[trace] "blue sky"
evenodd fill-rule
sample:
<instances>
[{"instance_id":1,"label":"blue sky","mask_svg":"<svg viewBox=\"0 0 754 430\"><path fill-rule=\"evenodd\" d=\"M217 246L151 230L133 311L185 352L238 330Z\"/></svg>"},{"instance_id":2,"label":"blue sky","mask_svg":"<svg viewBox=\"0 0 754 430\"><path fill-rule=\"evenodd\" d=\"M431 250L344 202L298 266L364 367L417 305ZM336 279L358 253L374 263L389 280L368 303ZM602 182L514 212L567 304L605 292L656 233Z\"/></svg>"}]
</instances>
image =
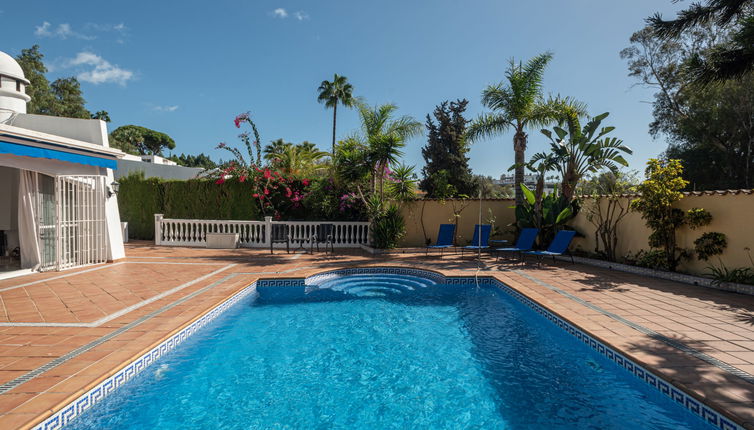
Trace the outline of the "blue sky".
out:
<instances>
[{"instance_id":1,"label":"blue sky","mask_svg":"<svg viewBox=\"0 0 754 430\"><path fill-rule=\"evenodd\" d=\"M79 76L90 111L107 110L113 119L110 129L126 124L142 125L170 134L177 142L176 153L209 153L215 158L229 156L213 149L219 141L240 145L232 119L238 112L251 111L264 143L279 138L294 142L310 140L326 150L330 146L332 113L316 102L318 84L336 73L347 76L356 93L372 104L391 102L400 106L399 112L423 120L444 99L468 98L470 119L483 111L479 96L485 86L502 80L509 58L526 59L548 50L555 54L545 76L545 92L571 96L586 102L592 115L610 111L606 124L617 126L614 134L635 150L630 167L642 171L644 162L664 150L666 141L649 137L652 91L634 85L618 52L628 45L629 36L644 25L644 18L658 11L670 16L686 4L662 0L602 1L590 0L467 1L447 0L397 1L300 1L266 0L253 2L225 1L201 2L99 2L97 7L87 2L36 1L21 7L0 4L0 49L14 56L22 49L39 43L51 70L48 77ZM511 134L473 144L469 159L474 172L499 177L513 161ZM339 109L338 134L340 138L358 129L357 112ZM421 168L424 136L408 142L405 161ZM538 130L531 130L528 155L546 148L545 140Z\"/></svg>"}]
</instances>

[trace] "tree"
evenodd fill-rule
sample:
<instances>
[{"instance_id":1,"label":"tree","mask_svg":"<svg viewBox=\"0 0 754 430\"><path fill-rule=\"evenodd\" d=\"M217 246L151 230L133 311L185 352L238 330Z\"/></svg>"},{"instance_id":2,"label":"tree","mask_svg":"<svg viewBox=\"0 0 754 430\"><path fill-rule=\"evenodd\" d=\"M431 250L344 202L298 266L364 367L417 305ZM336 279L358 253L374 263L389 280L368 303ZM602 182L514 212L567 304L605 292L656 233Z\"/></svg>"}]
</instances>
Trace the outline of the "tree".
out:
<instances>
[{"instance_id":1,"label":"tree","mask_svg":"<svg viewBox=\"0 0 754 430\"><path fill-rule=\"evenodd\" d=\"M401 149L405 146L405 141L419 134L423 125L409 116L402 116L393 120L392 115L399 108L393 104L379 105L372 107L360 102L358 108L362 125L362 140L366 145L368 153L368 159L372 173L372 192L379 191L380 198L384 198L384 184L386 177L390 175L390 164L396 164L403 153Z\"/></svg>"},{"instance_id":2,"label":"tree","mask_svg":"<svg viewBox=\"0 0 754 430\"><path fill-rule=\"evenodd\" d=\"M474 179L476 183L477 191L483 199L500 199L513 197L513 193L510 186L505 186L495 182L494 178L490 176L478 175L474 175ZM471 196L475 196L477 194L471 194ZM444 196L440 196L441 199Z\"/></svg>"},{"instance_id":3,"label":"tree","mask_svg":"<svg viewBox=\"0 0 754 430\"><path fill-rule=\"evenodd\" d=\"M328 154L319 150L313 143L305 141L300 144L296 145L286 142L282 139L277 139L263 149L265 160L274 168L286 174L296 176L308 176L322 168L322 159Z\"/></svg>"},{"instance_id":4,"label":"tree","mask_svg":"<svg viewBox=\"0 0 754 430\"><path fill-rule=\"evenodd\" d=\"M380 105L371 107L359 102L358 106L361 119L361 132L340 142L334 154L334 169L337 181L350 189L355 189L357 198L363 203L370 221L374 244L378 247L387 248L395 246L398 240L405 232L405 224L395 203L413 198L414 177L413 168L397 164L406 140L420 133L422 124L408 116L392 118L398 107L392 104ZM388 186L384 185L386 180L390 180Z\"/></svg>"},{"instance_id":5,"label":"tree","mask_svg":"<svg viewBox=\"0 0 754 430\"><path fill-rule=\"evenodd\" d=\"M549 53L545 53L531 59L524 64L511 59L506 75L507 82L503 82L489 86L482 92L482 103L494 112L483 114L470 124L467 135L472 141L482 138L501 134L512 128L514 132L513 143L515 158L515 172L514 187L517 206L523 204L524 195L520 186L523 182L526 161L525 154L528 137L526 130L531 127L542 127L562 117L555 100L545 101L542 94L543 71L553 56Z\"/></svg>"},{"instance_id":6,"label":"tree","mask_svg":"<svg viewBox=\"0 0 754 430\"><path fill-rule=\"evenodd\" d=\"M217 163L211 160L209 156L202 153L197 155L186 155L182 153L179 157L174 155L168 158L175 162L179 165L186 167L195 167L202 168L206 170L213 169L217 167Z\"/></svg>"},{"instance_id":7,"label":"tree","mask_svg":"<svg viewBox=\"0 0 754 430\"><path fill-rule=\"evenodd\" d=\"M706 0L705 4L693 3L686 9L680 12L674 20L664 20L660 14L656 14L647 20L655 35L665 40L678 39L703 26L713 25L730 29L730 36L702 52L695 53L685 66L692 81L704 84L738 78L754 70L754 2L750 0Z\"/></svg>"},{"instance_id":8,"label":"tree","mask_svg":"<svg viewBox=\"0 0 754 430\"><path fill-rule=\"evenodd\" d=\"M30 80L30 85L26 88L27 94L31 97L31 101L27 105L27 112L31 114L50 114L54 100L50 85L45 75L48 71L43 61L44 56L39 49L39 45L35 45L28 49L22 49L21 54L15 58L23 70L26 79Z\"/></svg>"},{"instance_id":9,"label":"tree","mask_svg":"<svg viewBox=\"0 0 754 430\"><path fill-rule=\"evenodd\" d=\"M609 261L616 261L617 257L618 231L618 226L621 222L631 211L629 204L625 201L624 194L634 192L637 181L634 172L608 171L584 181L580 186L583 194L588 194L592 197L585 200L583 209L586 213L586 218L595 228L595 253L602 256Z\"/></svg>"},{"instance_id":10,"label":"tree","mask_svg":"<svg viewBox=\"0 0 754 430\"><path fill-rule=\"evenodd\" d=\"M118 148L128 153L143 155L162 155L162 150L166 148L171 150L175 148L175 142L171 137L166 134L140 126L132 125L126 125L117 128L110 135L110 140L113 147Z\"/></svg>"},{"instance_id":11,"label":"tree","mask_svg":"<svg viewBox=\"0 0 754 430\"><path fill-rule=\"evenodd\" d=\"M291 146L294 144L285 141L281 138L271 142L271 143L265 146L262 151L264 155L263 156L264 159L269 162L282 155L286 151L287 147Z\"/></svg>"},{"instance_id":12,"label":"tree","mask_svg":"<svg viewBox=\"0 0 754 430\"><path fill-rule=\"evenodd\" d=\"M557 126L552 131L544 129L541 131L550 141L552 161L555 168L560 174L562 179L561 191L564 198L569 203L574 199L576 186L587 174L606 169L617 172L620 166L628 166L628 162L624 159L623 154L631 154L632 150L623 144L621 139L605 136L615 129L611 126L600 128L602 121L610 114L606 112L593 118L582 128L575 113L568 118L567 125L567 130Z\"/></svg>"},{"instance_id":13,"label":"tree","mask_svg":"<svg viewBox=\"0 0 754 430\"><path fill-rule=\"evenodd\" d=\"M677 246L676 230L682 226L687 225L693 229L710 223L711 215L703 209L691 209L686 212L674 207L673 204L684 197L682 191L688 183L682 178L683 166L679 160L657 159L649 159L645 173L646 179L636 187L641 196L630 203L631 209L638 211L652 232L648 238L649 246L658 250L646 254L644 260L650 260L646 257L651 255L652 267L675 271L682 259L690 258L690 252Z\"/></svg>"},{"instance_id":14,"label":"tree","mask_svg":"<svg viewBox=\"0 0 754 430\"><path fill-rule=\"evenodd\" d=\"M68 117L75 118L92 118L91 114L85 107L86 103L81 90L79 81L74 77L56 79L51 85L45 75L48 70L43 62L44 56L40 51L39 45L35 45L31 48L22 50L20 55L16 58L30 84L27 88L27 94L31 97L31 101L27 104L27 113L36 114Z\"/></svg>"},{"instance_id":15,"label":"tree","mask_svg":"<svg viewBox=\"0 0 754 430\"><path fill-rule=\"evenodd\" d=\"M422 169L423 179L420 183L420 188L426 192L429 198L451 197L447 192L447 185L453 186L453 194L475 195L478 185L468 165L468 145L466 137L466 127L469 121L462 116L469 101L464 99L451 102L445 101L436 107L433 113L436 123L428 113L425 124L428 136L428 142L422 150L422 154L426 164Z\"/></svg>"},{"instance_id":16,"label":"tree","mask_svg":"<svg viewBox=\"0 0 754 430\"><path fill-rule=\"evenodd\" d=\"M107 111L101 110L91 115L92 120L93 119L99 119L105 122L111 122L111 120Z\"/></svg>"},{"instance_id":17,"label":"tree","mask_svg":"<svg viewBox=\"0 0 754 430\"><path fill-rule=\"evenodd\" d=\"M56 79L51 85L51 89L55 100L51 114L55 116L74 118L91 119L92 115L85 107L85 100L78 80L74 77Z\"/></svg>"},{"instance_id":18,"label":"tree","mask_svg":"<svg viewBox=\"0 0 754 430\"><path fill-rule=\"evenodd\" d=\"M353 107L357 100L352 96L353 88L351 84L347 82L347 77L335 74L333 81L323 80L318 89L319 93L317 102L324 103L326 108L333 108L333 125L332 148L332 154L335 154L336 136L336 130L337 108L338 104L348 107Z\"/></svg>"},{"instance_id":19,"label":"tree","mask_svg":"<svg viewBox=\"0 0 754 430\"><path fill-rule=\"evenodd\" d=\"M704 85L697 84L684 66L688 61L727 37L726 32L718 27L707 25L694 28L685 33L682 38L667 40L657 37L651 29L647 28L634 34L631 39L632 45L621 52L621 56L629 61L630 76L636 77L643 86L656 89L653 105L654 120L650 125L650 132L653 136L666 135L670 141L665 157L681 159L686 167L684 174L693 189L750 188L754 185L754 120L754 71L738 79Z\"/></svg>"}]
</instances>

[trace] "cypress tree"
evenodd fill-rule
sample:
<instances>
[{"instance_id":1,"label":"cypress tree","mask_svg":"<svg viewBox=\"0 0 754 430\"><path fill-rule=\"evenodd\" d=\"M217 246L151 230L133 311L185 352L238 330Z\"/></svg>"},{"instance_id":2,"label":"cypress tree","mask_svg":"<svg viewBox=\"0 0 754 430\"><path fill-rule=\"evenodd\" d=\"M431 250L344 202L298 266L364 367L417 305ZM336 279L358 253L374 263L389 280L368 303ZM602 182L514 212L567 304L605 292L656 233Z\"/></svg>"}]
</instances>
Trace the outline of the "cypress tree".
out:
<instances>
[{"instance_id":1,"label":"cypress tree","mask_svg":"<svg viewBox=\"0 0 754 430\"><path fill-rule=\"evenodd\" d=\"M467 124L471 121L464 118L463 114L468 103L465 99L453 101L446 101L437 106L432 115L427 115L426 126L428 133L428 142L422 149L422 154L426 164L422 169L423 179L420 183L420 188L427 193L427 197L434 198L447 198L462 195L471 196L475 195L478 186L468 164L468 143L465 137Z\"/></svg>"}]
</instances>

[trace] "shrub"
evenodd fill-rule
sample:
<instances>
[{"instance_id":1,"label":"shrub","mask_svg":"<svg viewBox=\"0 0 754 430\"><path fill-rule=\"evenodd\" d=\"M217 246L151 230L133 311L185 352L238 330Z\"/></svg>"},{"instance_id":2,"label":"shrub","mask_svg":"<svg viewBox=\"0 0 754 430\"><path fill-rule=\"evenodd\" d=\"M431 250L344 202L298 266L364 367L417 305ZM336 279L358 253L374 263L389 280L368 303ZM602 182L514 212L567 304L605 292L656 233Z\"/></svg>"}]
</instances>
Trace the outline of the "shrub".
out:
<instances>
[{"instance_id":1,"label":"shrub","mask_svg":"<svg viewBox=\"0 0 754 430\"><path fill-rule=\"evenodd\" d=\"M227 220L259 220L261 216L254 199L250 198L251 189L248 183L241 183L237 181L227 181L220 186L209 180L192 180L184 181L153 178L144 179L143 175L133 175L119 179L120 189L117 197L121 220L129 223L129 237L133 239L154 240L154 214L161 213L167 218L210 219Z\"/></svg>"},{"instance_id":2,"label":"shrub","mask_svg":"<svg viewBox=\"0 0 754 430\"><path fill-rule=\"evenodd\" d=\"M686 222L689 227L693 230L710 224L712 220L712 216L709 212L704 209L700 208L692 208L687 211L686 216Z\"/></svg>"},{"instance_id":3,"label":"shrub","mask_svg":"<svg viewBox=\"0 0 754 430\"><path fill-rule=\"evenodd\" d=\"M647 251L642 250L637 253L635 257L635 264L640 267L650 268L657 270L670 270L668 263L668 258L664 250L655 249Z\"/></svg>"},{"instance_id":4,"label":"shrub","mask_svg":"<svg viewBox=\"0 0 754 430\"><path fill-rule=\"evenodd\" d=\"M748 267L732 268L730 269L723 265L719 266L721 267L709 266L708 269L707 275L713 278L713 285L719 285L723 283L731 283L754 284L754 270Z\"/></svg>"},{"instance_id":5,"label":"shrub","mask_svg":"<svg viewBox=\"0 0 754 430\"><path fill-rule=\"evenodd\" d=\"M406 230L405 222L397 205L391 203L384 212L374 217L372 224L372 235L375 247L383 249L391 249L398 246L398 242L405 236Z\"/></svg>"},{"instance_id":6,"label":"shrub","mask_svg":"<svg viewBox=\"0 0 754 430\"><path fill-rule=\"evenodd\" d=\"M713 216L706 210L699 208L694 208L686 212L674 207L673 204L683 198L682 189L689 183L681 177L684 168L679 160L669 159L650 159L647 164L646 179L636 188L642 195L631 202L631 208L640 212L647 225L652 231L649 237L649 246L663 251L662 255L667 261L662 265L666 270L675 271L681 260L690 258L692 253L688 250L677 247L676 230L680 227L686 225L692 229L696 229L709 224ZM719 233L707 233L695 241L695 248L700 259L706 260L710 256L722 253L727 244L724 236ZM653 258L658 257L659 253L653 253Z\"/></svg>"},{"instance_id":7,"label":"shrub","mask_svg":"<svg viewBox=\"0 0 754 430\"><path fill-rule=\"evenodd\" d=\"M705 233L694 241L694 249L697 253L697 257L701 260L707 261L712 256L721 254L727 246L727 238L723 233L715 232L708 232Z\"/></svg>"}]
</instances>

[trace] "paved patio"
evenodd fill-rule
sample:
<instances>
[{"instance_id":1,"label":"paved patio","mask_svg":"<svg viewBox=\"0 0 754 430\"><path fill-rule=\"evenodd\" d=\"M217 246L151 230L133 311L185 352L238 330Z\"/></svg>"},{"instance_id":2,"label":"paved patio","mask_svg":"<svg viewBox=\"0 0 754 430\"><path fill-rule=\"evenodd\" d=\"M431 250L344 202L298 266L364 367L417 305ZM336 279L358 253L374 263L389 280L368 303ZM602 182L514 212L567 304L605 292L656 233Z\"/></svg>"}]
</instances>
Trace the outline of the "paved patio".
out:
<instances>
[{"instance_id":1,"label":"paved patio","mask_svg":"<svg viewBox=\"0 0 754 430\"><path fill-rule=\"evenodd\" d=\"M127 246L127 259L115 263L63 272L37 274L0 281L0 428L29 428L116 371L130 359L142 353L260 277L304 277L324 270L353 266L400 265L434 269L448 275L473 275L477 270L477 262L451 255L427 258L421 253L400 253L373 257L360 251L337 252L335 256L275 253L258 250L219 250L155 247L143 242ZM495 277L633 358L697 397L722 410L745 427L754 429L754 296L746 296L585 266L562 263L544 268L511 266L487 258L481 268L482 275Z\"/></svg>"}]
</instances>

